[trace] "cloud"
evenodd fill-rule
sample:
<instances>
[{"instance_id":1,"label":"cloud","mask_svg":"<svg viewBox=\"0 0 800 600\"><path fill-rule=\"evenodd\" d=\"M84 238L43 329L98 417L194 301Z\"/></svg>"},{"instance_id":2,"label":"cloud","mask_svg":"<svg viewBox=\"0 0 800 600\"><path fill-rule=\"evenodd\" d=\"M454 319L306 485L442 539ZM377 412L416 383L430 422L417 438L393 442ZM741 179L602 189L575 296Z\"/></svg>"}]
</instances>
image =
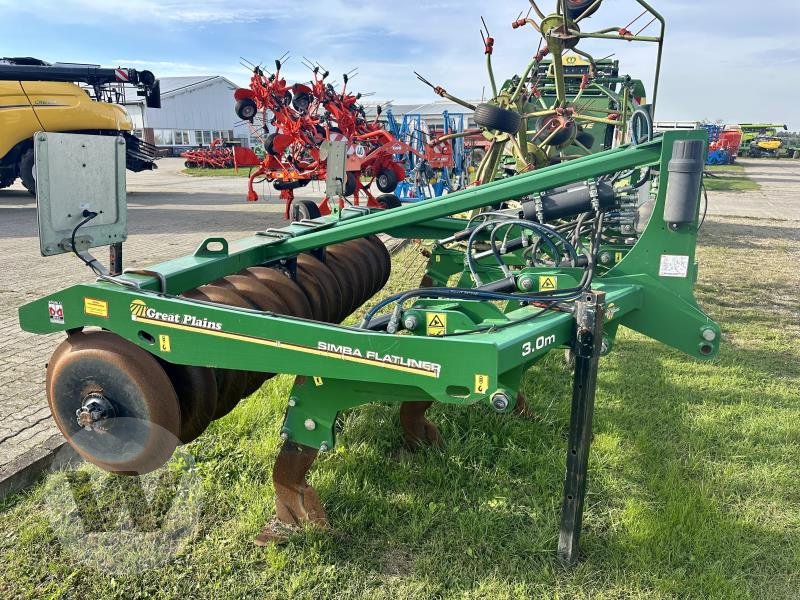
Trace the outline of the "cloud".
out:
<instances>
[{"instance_id":1,"label":"cloud","mask_svg":"<svg viewBox=\"0 0 800 600\"><path fill-rule=\"evenodd\" d=\"M521 71L536 51L540 37L531 27L511 30L510 23L529 7L527 0L440 0L414 5L389 0L355 3L338 0L128 0L114 3L103 0L0 0L0 39L12 39L16 30L26 26L37 29L37 39L27 48L53 60L79 60L146 67L161 75L221 74L241 84L250 78L246 69L237 66L240 56L266 65L289 49L294 57L286 66L285 75L301 81L310 77L299 61L303 55L320 62L341 81L341 72L360 67L353 87L366 92L376 92L376 99L416 102L435 100L436 96L412 75L415 69L458 96L476 99L488 85L482 42L478 34L482 14L496 40L493 60L499 81ZM794 118L790 110L800 92L800 54L796 49L796 23L800 22L800 4L792 0L771 0L769 27L757 25L761 20L750 2L723 0L651 0L668 20L658 114L661 119L700 119L704 117L746 121ZM623 71L643 80L651 90L655 60L655 45L588 40L579 46L600 57L614 53ZM635 0L608 0L597 14L580 25L585 29L628 26L634 32L649 22ZM538 0L543 9L554 7L555 0ZM81 30L69 39L70 25ZM656 32L657 24L653 22L644 33ZM110 47L116 56L100 55ZM115 58L122 55L138 59L122 61ZM64 57L65 47L76 54Z\"/></svg>"}]
</instances>

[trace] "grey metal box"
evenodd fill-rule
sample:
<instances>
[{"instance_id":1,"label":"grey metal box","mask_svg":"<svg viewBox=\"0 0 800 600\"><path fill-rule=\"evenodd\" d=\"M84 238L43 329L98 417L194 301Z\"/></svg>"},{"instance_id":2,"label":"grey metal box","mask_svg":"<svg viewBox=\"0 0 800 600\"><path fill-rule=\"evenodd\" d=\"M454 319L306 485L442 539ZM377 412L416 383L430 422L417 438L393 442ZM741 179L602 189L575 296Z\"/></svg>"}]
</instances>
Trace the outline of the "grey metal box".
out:
<instances>
[{"instance_id":1,"label":"grey metal box","mask_svg":"<svg viewBox=\"0 0 800 600\"><path fill-rule=\"evenodd\" d=\"M84 220L84 211L96 212L97 216L81 226L75 237L76 250L80 251L124 241L127 237L126 176L126 146L124 138L115 136L51 133L39 132L34 136L38 224L41 254L48 256L72 251L71 237L76 226Z\"/></svg>"}]
</instances>

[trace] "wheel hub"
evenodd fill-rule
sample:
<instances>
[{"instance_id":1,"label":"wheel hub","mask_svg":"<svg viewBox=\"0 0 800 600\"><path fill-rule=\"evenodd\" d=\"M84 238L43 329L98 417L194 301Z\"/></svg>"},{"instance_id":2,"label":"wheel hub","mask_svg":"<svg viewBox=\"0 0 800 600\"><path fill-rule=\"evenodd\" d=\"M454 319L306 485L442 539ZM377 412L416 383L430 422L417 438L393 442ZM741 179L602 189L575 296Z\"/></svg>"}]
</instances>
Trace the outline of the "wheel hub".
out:
<instances>
[{"instance_id":1,"label":"wheel hub","mask_svg":"<svg viewBox=\"0 0 800 600\"><path fill-rule=\"evenodd\" d=\"M105 396L100 393L91 393L84 397L81 408L76 411L77 424L82 428L89 431L105 431L104 422L115 417L116 413L112 404Z\"/></svg>"}]
</instances>

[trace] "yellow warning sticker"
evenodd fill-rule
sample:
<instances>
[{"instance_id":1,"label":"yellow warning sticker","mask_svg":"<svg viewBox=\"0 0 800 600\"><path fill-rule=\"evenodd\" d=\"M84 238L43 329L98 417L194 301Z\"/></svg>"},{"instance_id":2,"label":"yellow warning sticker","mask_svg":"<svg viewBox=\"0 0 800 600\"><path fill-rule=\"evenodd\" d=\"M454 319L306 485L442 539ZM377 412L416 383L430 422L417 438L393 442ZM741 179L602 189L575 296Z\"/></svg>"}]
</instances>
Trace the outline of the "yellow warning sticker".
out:
<instances>
[{"instance_id":1,"label":"yellow warning sticker","mask_svg":"<svg viewBox=\"0 0 800 600\"><path fill-rule=\"evenodd\" d=\"M475 393L482 394L488 390L489 386L489 376L484 374L475 374L475 384L474 389Z\"/></svg>"},{"instance_id":2,"label":"yellow warning sticker","mask_svg":"<svg viewBox=\"0 0 800 600\"><path fill-rule=\"evenodd\" d=\"M108 318L108 304L106 301L89 298L84 298L84 310L86 315Z\"/></svg>"},{"instance_id":3,"label":"yellow warning sticker","mask_svg":"<svg viewBox=\"0 0 800 600\"><path fill-rule=\"evenodd\" d=\"M615 255L615 263L618 263L622 261L624 257L623 253L621 252L616 252Z\"/></svg>"},{"instance_id":4,"label":"yellow warning sticker","mask_svg":"<svg viewBox=\"0 0 800 600\"><path fill-rule=\"evenodd\" d=\"M447 313L427 313L426 318L426 332L428 336L442 336L446 333L447 319Z\"/></svg>"},{"instance_id":5,"label":"yellow warning sticker","mask_svg":"<svg viewBox=\"0 0 800 600\"><path fill-rule=\"evenodd\" d=\"M539 291L553 291L558 289L557 276L553 275L546 276L539 276Z\"/></svg>"},{"instance_id":6,"label":"yellow warning sticker","mask_svg":"<svg viewBox=\"0 0 800 600\"><path fill-rule=\"evenodd\" d=\"M171 344L170 335L159 335L159 344L161 352L171 352Z\"/></svg>"},{"instance_id":7,"label":"yellow warning sticker","mask_svg":"<svg viewBox=\"0 0 800 600\"><path fill-rule=\"evenodd\" d=\"M315 386L319 387L323 385L323 383L324 383L322 378L317 376L314 376L313 379Z\"/></svg>"}]
</instances>

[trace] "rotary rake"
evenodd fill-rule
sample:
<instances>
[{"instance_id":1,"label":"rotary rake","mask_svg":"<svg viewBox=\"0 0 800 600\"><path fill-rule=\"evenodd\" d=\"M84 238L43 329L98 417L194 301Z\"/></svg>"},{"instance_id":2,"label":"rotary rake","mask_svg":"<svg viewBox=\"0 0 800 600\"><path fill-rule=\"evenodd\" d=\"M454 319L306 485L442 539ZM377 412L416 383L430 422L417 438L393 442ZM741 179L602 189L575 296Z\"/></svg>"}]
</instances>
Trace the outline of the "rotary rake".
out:
<instances>
[{"instance_id":1,"label":"rotary rake","mask_svg":"<svg viewBox=\"0 0 800 600\"><path fill-rule=\"evenodd\" d=\"M69 443L88 461L109 471L131 475L151 471L166 463L179 443L189 443L275 373L296 375L279 435L284 442L273 468L277 519L291 525L328 523L324 505L305 477L318 455L334 448L338 413L373 401L399 404L399 422L410 449L438 443L442 437L425 412L433 402L460 405L482 404L499 413L513 413L525 404L519 391L523 374L553 349L568 349L575 363L559 554L569 561L577 559L599 357L612 350L619 327L625 326L697 358L709 359L718 352L720 328L699 309L692 294L697 271L694 258L706 137L704 131L671 132L646 143L622 147L392 210L333 205L330 217L302 220L231 244L222 237L207 238L193 255L112 277L102 273L95 283L73 286L20 307L22 329L41 334L67 332L47 366L47 393L53 417ZM385 286L391 272L391 257L376 234L435 241L421 286L374 302L356 327L337 324ZM642 233L629 253L611 268L600 268L605 220L627 200L631 190L621 180L641 178L650 182L650 199L637 206ZM472 220L449 216L502 205L513 200L519 208L485 211ZM264 544L275 532L268 527L257 540Z\"/></svg>"},{"instance_id":2,"label":"rotary rake","mask_svg":"<svg viewBox=\"0 0 800 600\"><path fill-rule=\"evenodd\" d=\"M305 186L312 181L325 181L327 174L327 154L331 142L344 141L348 147L346 173L343 183L344 197L352 197L352 204L376 208L391 208L399 205L399 200L392 193L405 175L404 166L394 157L416 151L384 129L378 119L380 112L370 122L359 102L361 94L351 94L346 90L352 75L344 73L342 90L338 91L327 79L330 73L318 65L307 64L314 76L310 83L288 84L281 74L284 59L277 59L275 73L268 73L258 66L254 67L250 87L237 90L235 94L237 116L254 124L260 114L261 127L256 128L256 134L263 137L266 156L260 166L249 176L248 201L258 201L254 182L271 181L285 202L285 218L312 218L331 213L330 197L326 196L319 205L310 201L297 202L293 207L294 190ZM374 182L383 195L375 197L369 189ZM345 200L339 197L339 208L345 207Z\"/></svg>"},{"instance_id":3,"label":"rotary rake","mask_svg":"<svg viewBox=\"0 0 800 600\"><path fill-rule=\"evenodd\" d=\"M511 24L514 30L530 26L540 35L539 48L520 76L516 75L498 86L492 63L495 42L484 20L482 35L492 96L490 100L476 106L447 92L443 87L435 85L417 73L418 78L438 95L473 110L477 128L435 139L431 143L478 135L483 136L491 145L476 171L475 183L479 185L514 172L524 172L583 156L633 140L640 141L652 134L652 117L658 88L664 27L664 19L643 0L634 0L645 10L627 24L588 32L580 30L583 22L597 13L603 0L557 0L555 12L545 15L534 0L530 0L528 16L518 18ZM576 46L585 39L651 42L659 45L652 107L644 105L644 85L639 81L620 75L617 61L596 58ZM655 37L641 34L655 22L660 22L661 30ZM628 28L644 23L635 34ZM602 128L602 137L592 134Z\"/></svg>"}]
</instances>

